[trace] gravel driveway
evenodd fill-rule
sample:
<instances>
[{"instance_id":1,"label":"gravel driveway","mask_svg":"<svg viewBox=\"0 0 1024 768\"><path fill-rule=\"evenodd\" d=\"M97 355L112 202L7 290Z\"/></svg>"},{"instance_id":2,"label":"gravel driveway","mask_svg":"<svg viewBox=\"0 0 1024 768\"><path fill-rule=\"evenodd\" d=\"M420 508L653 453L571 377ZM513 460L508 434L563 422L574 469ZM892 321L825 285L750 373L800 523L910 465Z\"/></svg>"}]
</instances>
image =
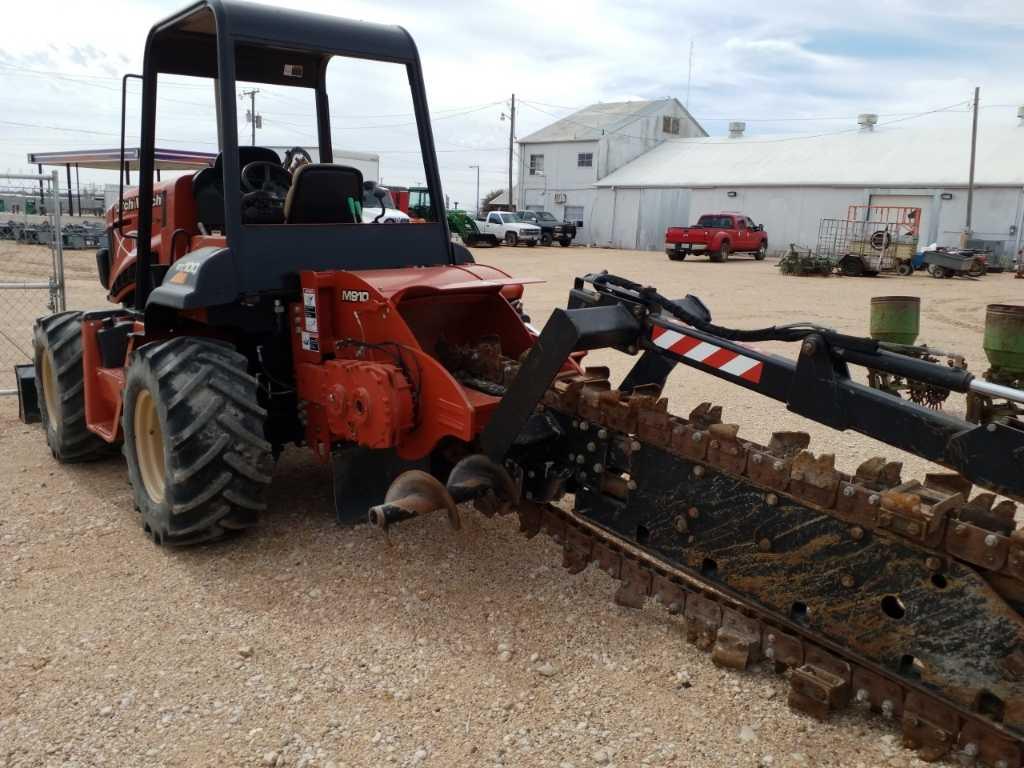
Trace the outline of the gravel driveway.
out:
<instances>
[{"instance_id":1,"label":"gravel driveway","mask_svg":"<svg viewBox=\"0 0 1024 768\"><path fill-rule=\"evenodd\" d=\"M685 641L676 621L654 606L635 612L611 603L616 583L592 567L577 577L562 571L560 548L542 536L524 539L513 518L489 519L467 513L462 531L451 531L440 515L398 525L388 541L364 526L345 530L334 525L329 471L301 450L287 451L278 465L263 528L224 544L183 551L157 549L142 534L120 459L63 467L52 461L39 428L18 423L16 405L9 397L0 408L0 766L554 766L924 766L901 747L894 725L850 711L823 725L787 710L785 680L759 669L744 674L721 671ZM985 369L981 338L985 303L1021 301L1024 283L996 274L977 282L915 278L782 278L772 262L671 263L661 254L588 249L499 248L477 250L478 260L549 281L527 289L526 307L539 326L553 307L563 304L573 276L602 268L655 284L666 294L699 294L720 323L749 326L809 319L863 334L871 295L920 293L925 304L921 340L964 352L976 373ZM719 402L749 437L764 440L772 430L808 426L784 408L689 370L673 375L667 395L683 415L703 399ZM884 448L866 439L812 428L812 449L834 451L845 469ZM91 276L91 253L70 253L69 307L103 306L102 292ZM35 257L38 250L7 246L0 266ZM591 357L623 374L630 360L603 353ZM904 476L921 475L928 465L912 459Z\"/></svg>"}]
</instances>

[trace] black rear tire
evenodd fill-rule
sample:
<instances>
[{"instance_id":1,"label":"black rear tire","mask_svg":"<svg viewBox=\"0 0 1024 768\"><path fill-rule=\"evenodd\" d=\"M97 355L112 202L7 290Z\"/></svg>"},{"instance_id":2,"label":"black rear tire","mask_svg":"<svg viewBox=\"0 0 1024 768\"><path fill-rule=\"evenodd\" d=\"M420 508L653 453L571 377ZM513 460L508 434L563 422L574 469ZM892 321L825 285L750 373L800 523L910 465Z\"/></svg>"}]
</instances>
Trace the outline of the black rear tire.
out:
<instances>
[{"instance_id":1,"label":"black rear tire","mask_svg":"<svg viewBox=\"0 0 1024 768\"><path fill-rule=\"evenodd\" d=\"M910 262L904 261L899 264L896 271L899 276L904 276L904 277L913 275L913 267Z\"/></svg>"},{"instance_id":2,"label":"black rear tire","mask_svg":"<svg viewBox=\"0 0 1024 768\"><path fill-rule=\"evenodd\" d=\"M569 238L563 238L559 240L559 243L561 247L569 247L573 241Z\"/></svg>"},{"instance_id":3,"label":"black rear tire","mask_svg":"<svg viewBox=\"0 0 1024 768\"><path fill-rule=\"evenodd\" d=\"M860 259L853 257L845 257L840 264L840 271L844 276L853 277L863 276L865 271L863 263Z\"/></svg>"},{"instance_id":4,"label":"black rear tire","mask_svg":"<svg viewBox=\"0 0 1024 768\"><path fill-rule=\"evenodd\" d=\"M668 250L667 254L670 260L675 261L684 261L686 257L686 252L677 252L672 250Z\"/></svg>"},{"instance_id":5,"label":"black rear tire","mask_svg":"<svg viewBox=\"0 0 1024 768\"><path fill-rule=\"evenodd\" d=\"M259 405L256 379L247 373L247 358L229 346L205 339L181 337L144 346L135 353L126 375L122 423L130 481L146 532L159 544L189 545L221 538L225 533L254 526L265 505L265 492L271 480L273 462L271 446L264 436L265 410ZM147 424L141 409L152 409L151 430L137 433L137 426ZM163 449L156 464L147 463L155 444Z\"/></svg>"},{"instance_id":6,"label":"black rear tire","mask_svg":"<svg viewBox=\"0 0 1024 768\"><path fill-rule=\"evenodd\" d=\"M63 464L94 460L113 454L112 446L87 428L85 412L83 356L81 331L82 311L67 311L38 319L34 327L34 356L37 396L41 418L52 455Z\"/></svg>"}]
</instances>

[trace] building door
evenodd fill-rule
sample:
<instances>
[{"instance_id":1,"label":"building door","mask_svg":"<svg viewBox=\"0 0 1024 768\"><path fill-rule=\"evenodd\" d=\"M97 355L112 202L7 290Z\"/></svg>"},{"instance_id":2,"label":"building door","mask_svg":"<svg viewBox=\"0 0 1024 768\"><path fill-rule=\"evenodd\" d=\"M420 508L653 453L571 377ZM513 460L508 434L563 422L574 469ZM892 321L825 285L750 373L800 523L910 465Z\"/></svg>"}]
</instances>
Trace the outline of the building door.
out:
<instances>
[{"instance_id":1,"label":"building door","mask_svg":"<svg viewBox=\"0 0 1024 768\"><path fill-rule=\"evenodd\" d=\"M909 207L921 208L921 219L919 226L918 249L922 248L934 241L938 238L938 233L932 230L934 220L932 208L933 204L933 199L931 195L897 195L871 194L870 199L870 206ZM871 220L875 220L874 215Z\"/></svg>"}]
</instances>

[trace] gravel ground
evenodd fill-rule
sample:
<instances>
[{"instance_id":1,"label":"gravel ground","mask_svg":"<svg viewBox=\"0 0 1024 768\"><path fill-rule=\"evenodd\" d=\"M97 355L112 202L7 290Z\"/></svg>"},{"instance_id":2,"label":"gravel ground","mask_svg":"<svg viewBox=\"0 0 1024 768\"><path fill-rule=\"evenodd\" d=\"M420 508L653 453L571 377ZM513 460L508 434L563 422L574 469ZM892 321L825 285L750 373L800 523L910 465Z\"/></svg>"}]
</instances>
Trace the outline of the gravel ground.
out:
<instances>
[{"instance_id":1,"label":"gravel ground","mask_svg":"<svg viewBox=\"0 0 1024 768\"><path fill-rule=\"evenodd\" d=\"M452 532L439 517L409 521L392 532L390 544L365 526L342 530L333 523L329 473L300 450L288 451L279 463L263 528L225 544L180 552L155 548L142 535L120 460L64 468L51 461L39 428L20 425L13 400L1 399L0 418L0 766L575 766L919 766L891 723L848 712L823 725L787 710L785 680L759 669L746 673L723 672L684 641L677 622L655 607L633 612L610 602L616 583L592 568L576 577L561 570L559 548L542 536L526 541L512 518L487 520L468 513L461 532ZM661 254L588 249L501 248L476 252L478 260L549 281L527 289L527 308L539 325L565 298L573 276L602 268L656 284L666 294L702 296L719 322L747 326L809 318L857 333L866 331L870 295L915 293L925 299L922 340L963 351L976 372L985 369L981 340L985 303L1020 301L1024 284L1000 274L975 282L926 278L782 278L772 262L671 263ZM754 439L765 440L771 430L808 426L773 403L688 370L674 374L667 393L684 415L701 400L713 400ZM883 447L858 437L811 428L813 449L836 452L839 465L850 468ZM69 254L69 307L103 306L89 252ZM0 244L0 274L22 278L45 265L45 250ZM596 353L592 359L624 375L629 359ZM928 466L914 459L905 475L921 474ZM28 325L4 323L11 334Z\"/></svg>"}]
</instances>

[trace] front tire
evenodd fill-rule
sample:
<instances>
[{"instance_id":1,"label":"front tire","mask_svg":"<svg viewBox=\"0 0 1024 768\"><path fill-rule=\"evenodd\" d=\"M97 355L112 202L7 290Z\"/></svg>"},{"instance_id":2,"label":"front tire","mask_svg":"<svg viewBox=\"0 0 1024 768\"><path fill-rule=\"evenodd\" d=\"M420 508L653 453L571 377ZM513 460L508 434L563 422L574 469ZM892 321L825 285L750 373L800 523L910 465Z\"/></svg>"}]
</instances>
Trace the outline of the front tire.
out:
<instances>
[{"instance_id":1,"label":"front tire","mask_svg":"<svg viewBox=\"0 0 1024 768\"><path fill-rule=\"evenodd\" d=\"M134 355L126 375L122 420L129 477L146 532L159 544L189 545L219 538L229 531L253 527L265 505L265 492L271 480L273 461L271 447L264 437L265 410L258 404L256 379L247 373L247 359L230 347L204 339L181 337L141 347Z\"/></svg>"},{"instance_id":2,"label":"front tire","mask_svg":"<svg viewBox=\"0 0 1024 768\"><path fill-rule=\"evenodd\" d=\"M63 464L93 460L111 454L111 445L89 430L86 423L85 410L82 334L82 311L68 311L38 319L34 327L34 356L37 396L42 421L52 455Z\"/></svg>"},{"instance_id":3,"label":"front tire","mask_svg":"<svg viewBox=\"0 0 1024 768\"><path fill-rule=\"evenodd\" d=\"M505 234L505 244L511 247L515 247L518 243L518 235L514 232L510 231Z\"/></svg>"},{"instance_id":4,"label":"front tire","mask_svg":"<svg viewBox=\"0 0 1024 768\"><path fill-rule=\"evenodd\" d=\"M760 261L765 260L767 253L767 241L761 243L758 249L754 254L755 260Z\"/></svg>"},{"instance_id":5,"label":"front tire","mask_svg":"<svg viewBox=\"0 0 1024 768\"><path fill-rule=\"evenodd\" d=\"M899 276L903 276L905 277L913 275L913 267L910 262L903 261L899 264L896 271Z\"/></svg>"},{"instance_id":6,"label":"front tire","mask_svg":"<svg viewBox=\"0 0 1024 768\"><path fill-rule=\"evenodd\" d=\"M551 246L553 242L553 236L547 233L543 233L541 237L541 245L546 246Z\"/></svg>"},{"instance_id":7,"label":"front tire","mask_svg":"<svg viewBox=\"0 0 1024 768\"><path fill-rule=\"evenodd\" d=\"M569 247L573 241L569 238L563 238L559 240L559 243L561 247Z\"/></svg>"}]
</instances>

